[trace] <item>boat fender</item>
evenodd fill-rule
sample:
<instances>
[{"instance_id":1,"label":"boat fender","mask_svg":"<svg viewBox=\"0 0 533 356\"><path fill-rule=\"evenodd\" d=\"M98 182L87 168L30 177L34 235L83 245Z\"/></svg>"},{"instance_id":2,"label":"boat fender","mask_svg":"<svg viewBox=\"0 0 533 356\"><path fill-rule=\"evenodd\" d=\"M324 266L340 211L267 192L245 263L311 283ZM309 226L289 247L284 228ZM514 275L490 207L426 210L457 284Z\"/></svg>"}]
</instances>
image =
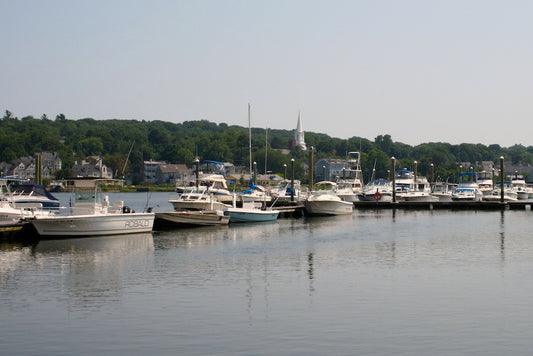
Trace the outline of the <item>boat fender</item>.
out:
<instances>
[{"instance_id":1,"label":"boat fender","mask_svg":"<svg viewBox=\"0 0 533 356\"><path fill-rule=\"evenodd\" d=\"M382 194L378 191L376 191L376 193L374 194L374 198L377 202L378 201L382 198Z\"/></svg>"}]
</instances>

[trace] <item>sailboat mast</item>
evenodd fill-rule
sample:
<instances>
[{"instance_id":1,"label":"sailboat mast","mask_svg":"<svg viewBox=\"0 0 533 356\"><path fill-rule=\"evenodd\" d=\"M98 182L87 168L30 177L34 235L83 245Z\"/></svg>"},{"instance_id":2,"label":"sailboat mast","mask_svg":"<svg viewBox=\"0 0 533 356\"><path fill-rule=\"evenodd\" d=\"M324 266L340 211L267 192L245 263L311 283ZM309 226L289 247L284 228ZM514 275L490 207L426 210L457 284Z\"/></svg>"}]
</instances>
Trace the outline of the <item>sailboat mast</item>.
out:
<instances>
[{"instance_id":1,"label":"sailboat mast","mask_svg":"<svg viewBox=\"0 0 533 356\"><path fill-rule=\"evenodd\" d=\"M266 128L265 133L265 158L264 173L266 176L267 172L267 162L268 144L268 128Z\"/></svg>"},{"instance_id":2,"label":"sailboat mast","mask_svg":"<svg viewBox=\"0 0 533 356\"><path fill-rule=\"evenodd\" d=\"M251 111L250 104L248 104L248 114L249 132L249 162L250 176L250 180L252 177L252 152L251 133Z\"/></svg>"}]
</instances>

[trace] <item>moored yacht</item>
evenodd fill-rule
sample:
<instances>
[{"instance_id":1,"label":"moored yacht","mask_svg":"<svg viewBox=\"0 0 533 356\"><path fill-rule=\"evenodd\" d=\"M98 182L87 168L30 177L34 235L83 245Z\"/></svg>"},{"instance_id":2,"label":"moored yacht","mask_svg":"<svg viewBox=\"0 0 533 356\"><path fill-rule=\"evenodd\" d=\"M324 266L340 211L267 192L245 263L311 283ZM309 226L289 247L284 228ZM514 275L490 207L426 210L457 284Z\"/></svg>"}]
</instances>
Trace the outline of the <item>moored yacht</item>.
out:
<instances>
[{"instance_id":1,"label":"moored yacht","mask_svg":"<svg viewBox=\"0 0 533 356\"><path fill-rule=\"evenodd\" d=\"M384 179L377 179L369 181L364 187L362 191L358 195L358 200L365 202L391 202L393 194L392 186L392 182L388 180Z\"/></svg>"},{"instance_id":2,"label":"moored yacht","mask_svg":"<svg viewBox=\"0 0 533 356\"><path fill-rule=\"evenodd\" d=\"M121 201L115 201L111 206L106 195L102 200L101 195L95 188L95 192L86 194L80 193L74 193L73 204L66 215L59 214L46 216L36 215L29 220L41 237L89 236L126 234L152 231L155 215L154 213L148 212L137 213L133 211Z\"/></svg>"},{"instance_id":3,"label":"moored yacht","mask_svg":"<svg viewBox=\"0 0 533 356\"><path fill-rule=\"evenodd\" d=\"M325 181L320 181L315 184L314 188L310 193L304 203L305 209L309 215L338 215L351 214L354 206L352 202L348 202L341 199L336 193L336 188L337 186L335 182Z\"/></svg>"},{"instance_id":4,"label":"moored yacht","mask_svg":"<svg viewBox=\"0 0 533 356\"><path fill-rule=\"evenodd\" d=\"M363 186L363 179L360 161L360 152L348 152L348 154L345 162L345 166L342 171L342 177L339 177L337 181L337 187L336 191L338 196L345 201L353 202L358 200L357 196L362 192Z\"/></svg>"},{"instance_id":5,"label":"moored yacht","mask_svg":"<svg viewBox=\"0 0 533 356\"><path fill-rule=\"evenodd\" d=\"M451 201L481 201L483 197L483 192L479 188L477 181L477 173L464 172L459 174L459 183L454 191L451 196Z\"/></svg>"},{"instance_id":6,"label":"moored yacht","mask_svg":"<svg viewBox=\"0 0 533 356\"><path fill-rule=\"evenodd\" d=\"M191 211L216 210L220 210L222 211L230 205L222 203L214 194L209 194L207 186L191 186L193 187L188 187L179 195L177 199L172 199L168 201L171 203L176 211L193 210Z\"/></svg>"}]
</instances>

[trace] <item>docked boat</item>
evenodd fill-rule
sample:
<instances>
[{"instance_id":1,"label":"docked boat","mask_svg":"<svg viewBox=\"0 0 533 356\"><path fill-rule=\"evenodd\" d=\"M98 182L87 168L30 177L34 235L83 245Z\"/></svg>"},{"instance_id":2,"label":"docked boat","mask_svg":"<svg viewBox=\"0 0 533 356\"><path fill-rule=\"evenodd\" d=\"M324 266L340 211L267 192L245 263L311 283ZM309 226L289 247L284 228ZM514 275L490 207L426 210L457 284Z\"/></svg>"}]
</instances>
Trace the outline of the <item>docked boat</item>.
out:
<instances>
[{"instance_id":1,"label":"docked boat","mask_svg":"<svg viewBox=\"0 0 533 356\"><path fill-rule=\"evenodd\" d=\"M452 201L451 197L453 193L452 186L447 182L435 182L432 186L431 195L432 195L437 198L438 201L443 202L448 202Z\"/></svg>"},{"instance_id":2,"label":"docked boat","mask_svg":"<svg viewBox=\"0 0 533 356\"><path fill-rule=\"evenodd\" d=\"M41 237L89 236L108 235L150 232L152 231L155 215L154 213L137 213L133 211L121 201L116 201L110 206L107 196L100 200L101 194L95 190L95 192L90 194L78 193L75 194L72 205L69 209L68 213L48 216L43 216L37 215L29 220Z\"/></svg>"},{"instance_id":3,"label":"docked boat","mask_svg":"<svg viewBox=\"0 0 533 356\"><path fill-rule=\"evenodd\" d=\"M483 192L481 191L477 182L477 173L464 172L459 174L459 183L454 191L451 196L451 201L481 201L483 198Z\"/></svg>"},{"instance_id":4,"label":"docked boat","mask_svg":"<svg viewBox=\"0 0 533 356\"><path fill-rule=\"evenodd\" d=\"M493 190L494 186L493 181L494 181L493 172L482 171L476 173L476 183L478 184L479 188L479 189L483 194L484 195L489 192Z\"/></svg>"},{"instance_id":5,"label":"docked boat","mask_svg":"<svg viewBox=\"0 0 533 356\"><path fill-rule=\"evenodd\" d=\"M518 201L518 196L517 192L513 189L512 182L506 180L504 183L504 198L503 196L505 202L514 201ZM483 198L484 201L501 201L501 183L496 183L494 189L491 190L484 193Z\"/></svg>"},{"instance_id":6,"label":"docked boat","mask_svg":"<svg viewBox=\"0 0 533 356\"><path fill-rule=\"evenodd\" d=\"M388 180L379 178L372 180L366 184L363 188L362 192L359 193L358 196L359 201L366 202L391 202L393 197L392 182Z\"/></svg>"},{"instance_id":7,"label":"docked boat","mask_svg":"<svg viewBox=\"0 0 533 356\"><path fill-rule=\"evenodd\" d=\"M222 211L229 206L221 202L214 194L209 194L207 186L191 186L193 187L188 187L179 195L177 199L172 199L168 201L171 203L176 211L191 211L218 210Z\"/></svg>"},{"instance_id":8,"label":"docked boat","mask_svg":"<svg viewBox=\"0 0 533 356\"><path fill-rule=\"evenodd\" d=\"M358 201L358 195L363 191L363 177L360 162L360 152L349 152L345 162L345 166L342 170L342 176L337 181L336 194L342 199L346 201L353 202Z\"/></svg>"},{"instance_id":9,"label":"docked boat","mask_svg":"<svg viewBox=\"0 0 533 356\"><path fill-rule=\"evenodd\" d=\"M300 201L304 199L301 188L301 184L299 180L294 180L294 183L291 183L291 180L285 179L278 183L275 187L270 190L270 194L273 200L280 203L287 202L291 202L291 197L296 201Z\"/></svg>"},{"instance_id":10,"label":"docked boat","mask_svg":"<svg viewBox=\"0 0 533 356\"><path fill-rule=\"evenodd\" d=\"M398 201L422 201L426 202L437 201L439 200L431 194L431 187L426 177L417 176L416 171L415 172L405 169L400 169L395 172L395 185L396 197Z\"/></svg>"},{"instance_id":11,"label":"docked boat","mask_svg":"<svg viewBox=\"0 0 533 356\"><path fill-rule=\"evenodd\" d=\"M201 174L199 178L199 184L206 187L209 194L214 195L220 202L225 203L231 203L232 199L232 194L227 186L227 182L224 176L220 174L213 174Z\"/></svg>"},{"instance_id":12,"label":"docked boat","mask_svg":"<svg viewBox=\"0 0 533 356\"><path fill-rule=\"evenodd\" d=\"M229 216L224 215L223 211L209 211L182 211L160 212L155 212L155 226L165 227L186 226L200 226L223 225L227 225L229 222Z\"/></svg>"},{"instance_id":13,"label":"docked boat","mask_svg":"<svg viewBox=\"0 0 533 356\"><path fill-rule=\"evenodd\" d=\"M247 200L259 201L264 202L271 202L272 198L268 190L264 187L260 185L255 185L252 178L249 184L249 188L241 193L241 199L243 202Z\"/></svg>"},{"instance_id":14,"label":"docked boat","mask_svg":"<svg viewBox=\"0 0 533 356\"><path fill-rule=\"evenodd\" d=\"M265 202L260 202L245 198L242 203L242 207L236 207L235 200L234 201L234 205L225 209L224 214L229 217L229 222L232 223L255 222L262 222L273 221L277 219L279 215L279 210L274 209L270 207L266 207Z\"/></svg>"},{"instance_id":15,"label":"docked boat","mask_svg":"<svg viewBox=\"0 0 533 356\"><path fill-rule=\"evenodd\" d=\"M512 184L514 191L516 191L518 200L525 200L529 199L529 196L531 192L531 188L526 185L526 181L522 178L520 177L516 177L512 179Z\"/></svg>"},{"instance_id":16,"label":"docked boat","mask_svg":"<svg viewBox=\"0 0 533 356\"><path fill-rule=\"evenodd\" d=\"M352 214L354 206L352 202L342 200L336 193L336 188L337 186L335 182L325 181L320 181L315 184L313 189L305 201L304 204L306 210L309 215L341 215Z\"/></svg>"},{"instance_id":17,"label":"docked boat","mask_svg":"<svg viewBox=\"0 0 533 356\"><path fill-rule=\"evenodd\" d=\"M32 218L36 215L50 216L51 212L42 210L42 204L37 202L18 205L15 204L9 183L13 179L11 178L0 177L0 227L2 231L6 231L19 230L22 226L26 224L26 220Z\"/></svg>"},{"instance_id":18,"label":"docked boat","mask_svg":"<svg viewBox=\"0 0 533 356\"><path fill-rule=\"evenodd\" d=\"M16 180L12 183L10 185L11 196L15 207L24 208L33 208L39 205L43 209L58 212L60 208L60 201L55 197L42 185Z\"/></svg>"}]
</instances>

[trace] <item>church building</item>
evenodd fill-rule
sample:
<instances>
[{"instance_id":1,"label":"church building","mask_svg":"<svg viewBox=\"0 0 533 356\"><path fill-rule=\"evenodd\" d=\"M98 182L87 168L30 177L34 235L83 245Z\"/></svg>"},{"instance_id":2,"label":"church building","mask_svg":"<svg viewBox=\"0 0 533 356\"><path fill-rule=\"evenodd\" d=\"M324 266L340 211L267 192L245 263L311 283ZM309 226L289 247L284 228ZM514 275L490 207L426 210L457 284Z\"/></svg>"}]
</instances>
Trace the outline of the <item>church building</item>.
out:
<instances>
[{"instance_id":1,"label":"church building","mask_svg":"<svg viewBox=\"0 0 533 356\"><path fill-rule=\"evenodd\" d=\"M296 146L301 146L299 147L303 150L304 150L308 149L306 147L304 133L301 118L299 112L298 118L297 127L295 131L295 140Z\"/></svg>"}]
</instances>

